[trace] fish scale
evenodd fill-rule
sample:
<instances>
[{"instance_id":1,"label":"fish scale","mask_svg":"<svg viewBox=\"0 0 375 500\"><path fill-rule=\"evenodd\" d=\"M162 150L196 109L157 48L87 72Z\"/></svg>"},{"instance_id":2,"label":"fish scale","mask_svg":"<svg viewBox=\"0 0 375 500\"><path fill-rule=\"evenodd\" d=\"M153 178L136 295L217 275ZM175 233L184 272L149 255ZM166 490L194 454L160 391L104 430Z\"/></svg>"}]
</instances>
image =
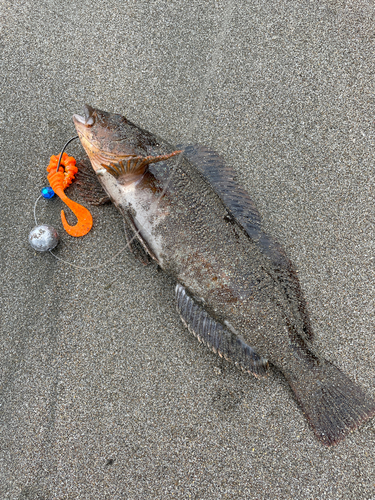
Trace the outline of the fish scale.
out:
<instances>
[{"instance_id":1,"label":"fish scale","mask_svg":"<svg viewBox=\"0 0 375 500\"><path fill-rule=\"evenodd\" d=\"M281 245L263 230L259 213L246 191L235 180L235 173L218 154L204 146L186 146L183 153L175 154L182 147L176 147L131 123L123 116L102 111L86 106L84 116L74 115L73 119L80 139L100 183L122 215L130 231L146 253L177 282L177 309L188 329L211 349L256 376L266 373L267 361L283 373L317 438L327 446L337 444L351 431L375 414L375 402L352 380L322 356L315 346L306 305L295 269ZM124 158L139 157L137 171L124 172ZM163 155L166 161L158 161Z\"/></svg>"}]
</instances>

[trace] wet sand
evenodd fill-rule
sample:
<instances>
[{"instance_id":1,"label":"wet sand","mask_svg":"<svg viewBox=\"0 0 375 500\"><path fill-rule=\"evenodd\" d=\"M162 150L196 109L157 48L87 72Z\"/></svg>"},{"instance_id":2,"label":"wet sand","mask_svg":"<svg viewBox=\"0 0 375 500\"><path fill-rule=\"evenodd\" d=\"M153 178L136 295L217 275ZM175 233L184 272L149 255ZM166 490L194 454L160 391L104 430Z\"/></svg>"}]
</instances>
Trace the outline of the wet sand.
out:
<instances>
[{"instance_id":1,"label":"wet sand","mask_svg":"<svg viewBox=\"0 0 375 500\"><path fill-rule=\"evenodd\" d=\"M37 206L38 222L55 225L62 238L55 255L85 270L32 250L26 241L33 224L33 205L46 181L47 162L75 132L71 118L86 103L121 114L173 143L195 142L211 146L233 166L262 213L264 227L283 244L296 266L308 304L317 346L331 360L375 398L374 274L374 159L375 133L373 5L362 0L346 7L344 2L148 2L84 1L67 4L59 0L2 2L1 136L1 182L2 318L0 358L1 375L0 498L5 500L124 499L375 499L375 420L369 421L338 446L328 449L317 442L283 377L275 369L262 381L244 374L200 345L185 329L176 313L173 281L153 265L144 267L126 250L110 261L125 245L122 219L113 206L93 207L94 227L85 238L73 239L63 232L60 219L61 201L40 200ZM76 142L67 151L79 157L83 151ZM67 194L82 203L74 185Z\"/></svg>"}]
</instances>

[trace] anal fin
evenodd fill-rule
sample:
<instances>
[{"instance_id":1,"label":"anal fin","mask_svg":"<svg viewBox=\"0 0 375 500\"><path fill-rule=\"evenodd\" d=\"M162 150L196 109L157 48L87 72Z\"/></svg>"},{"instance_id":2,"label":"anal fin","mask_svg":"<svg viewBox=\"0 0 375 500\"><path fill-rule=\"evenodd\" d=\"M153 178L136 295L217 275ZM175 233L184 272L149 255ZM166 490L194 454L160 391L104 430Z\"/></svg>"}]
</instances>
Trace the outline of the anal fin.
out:
<instances>
[{"instance_id":1,"label":"anal fin","mask_svg":"<svg viewBox=\"0 0 375 500\"><path fill-rule=\"evenodd\" d=\"M177 309L182 320L191 333L197 337L199 341L204 343L216 353L228 360L233 362L243 370L257 377L266 375L268 368L268 361L261 357L248 345L241 339L220 323L214 319L196 302L188 295L183 285L177 284L176 287Z\"/></svg>"}]
</instances>

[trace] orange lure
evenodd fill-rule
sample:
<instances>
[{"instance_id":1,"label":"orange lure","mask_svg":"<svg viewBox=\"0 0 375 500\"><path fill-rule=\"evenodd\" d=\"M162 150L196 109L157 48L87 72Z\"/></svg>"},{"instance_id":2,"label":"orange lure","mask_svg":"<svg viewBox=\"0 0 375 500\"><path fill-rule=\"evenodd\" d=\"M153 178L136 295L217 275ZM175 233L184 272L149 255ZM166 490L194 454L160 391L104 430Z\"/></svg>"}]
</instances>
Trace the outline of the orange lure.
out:
<instances>
[{"instance_id":1,"label":"orange lure","mask_svg":"<svg viewBox=\"0 0 375 500\"><path fill-rule=\"evenodd\" d=\"M76 160L72 157L68 156L65 152L63 153L58 173L56 170L59 158L59 155L52 155L47 170L49 173L47 177L51 187L57 196L70 208L77 218L77 223L75 226L71 226L67 223L64 211L61 211L61 218L63 226L67 233L72 236L77 237L86 235L91 230L93 222L92 216L88 209L70 199L65 195L64 190L71 184L78 169L76 166Z\"/></svg>"}]
</instances>

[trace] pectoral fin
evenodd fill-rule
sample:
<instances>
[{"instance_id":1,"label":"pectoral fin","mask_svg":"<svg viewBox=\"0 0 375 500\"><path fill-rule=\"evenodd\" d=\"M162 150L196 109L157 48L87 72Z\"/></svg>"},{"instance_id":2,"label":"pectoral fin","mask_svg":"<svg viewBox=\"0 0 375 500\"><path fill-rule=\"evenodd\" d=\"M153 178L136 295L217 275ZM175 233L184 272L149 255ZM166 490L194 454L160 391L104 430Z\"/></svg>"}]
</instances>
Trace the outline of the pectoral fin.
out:
<instances>
[{"instance_id":1,"label":"pectoral fin","mask_svg":"<svg viewBox=\"0 0 375 500\"><path fill-rule=\"evenodd\" d=\"M182 320L189 330L192 333L197 337L199 341L204 343L216 353L228 360L233 362L243 370L257 377L266 375L268 368L268 361L261 357L247 344L228 329L214 319L196 302L188 295L183 285L177 284L176 288L177 308Z\"/></svg>"},{"instance_id":2,"label":"pectoral fin","mask_svg":"<svg viewBox=\"0 0 375 500\"><path fill-rule=\"evenodd\" d=\"M146 157L134 155L129 155L118 162L111 162L108 164L101 164L112 175L119 180L120 183L125 184L130 184L142 178L147 169L150 164L167 160L181 153L181 150L177 150L169 154L161 155L151 155Z\"/></svg>"}]
</instances>

